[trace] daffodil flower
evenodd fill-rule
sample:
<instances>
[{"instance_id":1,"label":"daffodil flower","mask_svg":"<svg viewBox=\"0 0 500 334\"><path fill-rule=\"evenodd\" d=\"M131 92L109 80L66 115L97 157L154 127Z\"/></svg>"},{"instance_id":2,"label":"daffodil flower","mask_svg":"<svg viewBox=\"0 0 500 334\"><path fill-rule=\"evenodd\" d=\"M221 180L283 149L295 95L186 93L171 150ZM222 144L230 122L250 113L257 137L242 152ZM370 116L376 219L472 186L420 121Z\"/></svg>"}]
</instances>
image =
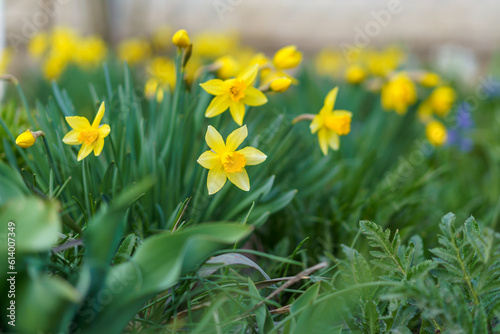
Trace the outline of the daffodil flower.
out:
<instances>
[{"instance_id":1,"label":"daffodil flower","mask_svg":"<svg viewBox=\"0 0 500 334\"><path fill-rule=\"evenodd\" d=\"M239 188L245 191L249 191L250 187L249 178L245 166L259 164L266 160L267 156L257 149L249 146L237 151L236 150L248 135L247 127L244 125L231 133L227 138L226 144L218 131L214 127L209 126L205 137L208 145L211 149L203 153L197 161L200 165L209 170L207 182L208 191L210 195L214 194L220 190L228 179Z\"/></svg>"},{"instance_id":2,"label":"daffodil flower","mask_svg":"<svg viewBox=\"0 0 500 334\"><path fill-rule=\"evenodd\" d=\"M231 114L234 120L238 125L242 125L245 113L245 105L254 106L259 106L267 103L267 97L259 90L253 86L257 76L259 65L255 64L248 67L239 74L236 78L226 80L214 79L199 85L208 93L216 96L212 101L208 107L205 114L206 118L212 118L224 112L229 108Z\"/></svg>"},{"instance_id":3,"label":"daffodil flower","mask_svg":"<svg viewBox=\"0 0 500 334\"><path fill-rule=\"evenodd\" d=\"M78 116L66 117L66 120L73 129L64 136L63 143L70 145L82 145L77 158L80 161L90 154L93 150L95 156L99 156L103 148L104 143L104 139L110 132L110 128L108 124L99 125L105 113L105 105L103 101L91 126L87 118Z\"/></svg>"},{"instance_id":4,"label":"daffodil flower","mask_svg":"<svg viewBox=\"0 0 500 334\"><path fill-rule=\"evenodd\" d=\"M343 110L333 110L338 92L338 87L336 87L328 93L325 99L323 108L320 110L319 114L315 115L310 125L311 133L318 133L318 138L320 147L324 155L327 155L329 147L334 150L338 150L340 145L339 136L348 134L350 131L350 125L352 116L351 112Z\"/></svg>"}]
</instances>

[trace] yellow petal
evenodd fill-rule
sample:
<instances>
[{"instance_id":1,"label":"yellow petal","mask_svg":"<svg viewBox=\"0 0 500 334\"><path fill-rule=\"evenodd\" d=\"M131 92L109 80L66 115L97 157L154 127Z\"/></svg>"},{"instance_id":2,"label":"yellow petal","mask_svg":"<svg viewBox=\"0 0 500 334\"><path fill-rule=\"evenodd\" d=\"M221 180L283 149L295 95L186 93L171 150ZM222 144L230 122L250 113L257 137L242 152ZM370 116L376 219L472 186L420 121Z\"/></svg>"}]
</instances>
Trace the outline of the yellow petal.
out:
<instances>
[{"instance_id":1,"label":"yellow petal","mask_svg":"<svg viewBox=\"0 0 500 334\"><path fill-rule=\"evenodd\" d=\"M208 93L214 95L221 95L227 93L228 88L226 84L222 80L218 79L213 79L199 85Z\"/></svg>"},{"instance_id":2,"label":"yellow petal","mask_svg":"<svg viewBox=\"0 0 500 334\"><path fill-rule=\"evenodd\" d=\"M226 142L226 147L228 151L233 152L237 149L248 135L248 131L246 125L243 126L235 130L227 137Z\"/></svg>"},{"instance_id":3,"label":"yellow petal","mask_svg":"<svg viewBox=\"0 0 500 334\"><path fill-rule=\"evenodd\" d=\"M242 125L245 114L245 107L243 103L239 102L231 101L230 108L230 112L234 120L237 124L241 126Z\"/></svg>"},{"instance_id":4,"label":"yellow petal","mask_svg":"<svg viewBox=\"0 0 500 334\"><path fill-rule=\"evenodd\" d=\"M65 144L72 145L78 145L82 143L82 142L78 140L78 137L80 133L78 130L70 130L72 131L68 132L62 140Z\"/></svg>"},{"instance_id":5,"label":"yellow petal","mask_svg":"<svg viewBox=\"0 0 500 334\"><path fill-rule=\"evenodd\" d=\"M240 153L244 155L246 159L246 165L256 165L261 163L266 160L267 156L264 153L257 149L253 147L248 146L238 151Z\"/></svg>"},{"instance_id":6,"label":"yellow petal","mask_svg":"<svg viewBox=\"0 0 500 334\"><path fill-rule=\"evenodd\" d=\"M346 110L334 110L332 114L336 116L347 116L352 117L352 112L350 112Z\"/></svg>"},{"instance_id":7,"label":"yellow petal","mask_svg":"<svg viewBox=\"0 0 500 334\"><path fill-rule=\"evenodd\" d=\"M95 143L94 150L94 154L95 156L99 156L100 155L104 145L104 139L102 138L98 138Z\"/></svg>"},{"instance_id":8,"label":"yellow petal","mask_svg":"<svg viewBox=\"0 0 500 334\"><path fill-rule=\"evenodd\" d=\"M221 160L219 155L211 151L205 151L205 152L201 154L197 161L201 166L207 169L212 169L221 164Z\"/></svg>"},{"instance_id":9,"label":"yellow petal","mask_svg":"<svg viewBox=\"0 0 500 334\"><path fill-rule=\"evenodd\" d=\"M254 106L259 106L265 104L268 100L264 93L263 93L259 90L251 86L246 88L244 98L240 101L247 105Z\"/></svg>"},{"instance_id":10,"label":"yellow petal","mask_svg":"<svg viewBox=\"0 0 500 334\"><path fill-rule=\"evenodd\" d=\"M101 121L104 115L105 111L105 104L103 101L100 106L97 114L92 124L93 129L94 128L98 128Z\"/></svg>"},{"instance_id":11,"label":"yellow petal","mask_svg":"<svg viewBox=\"0 0 500 334\"><path fill-rule=\"evenodd\" d=\"M333 110L335 103L338 91L338 87L336 87L330 91L327 95L324 102L324 107L329 110Z\"/></svg>"},{"instance_id":12,"label":"yellow petal","mask_svg":"<svg viewBox=\"0 0 500 334\"><path fill-rule=\"evenodd\" d=\"M98 130L99 130L99 138L103 138L107 137L110 132L110 126L108 124L104 124L100 126Z\"/></svg>"},{"instance_id":13,"label":"yellow petal","mask_svg":"<svg viewBox=\"0 0 500 334\"><path fill-rule=\"evenodd\" d=\"M241 172L235 173L229 173L227 174L227 178L235 185L239 188L245 191L249 191L250 189L250 184L248 175L245 169L243 168Z\"/></svg>"},{"instance_id":14,"label":"yellow petal","mask_svg":"<svg viewBox=\"0 0 500 334\"><path fill-rule=\"evenodd\" d=\"M327 155L328 151L328 146L327 129L326 129L323 128L318 131L318 138L320 147L324 155Z\"/></svg>"},{"instance_id":15,"label":"yellow petal","mask_svg":"<svg viewBox=\"0 0 500 334\"><path fill-rule=\"evenodd\" d=\"M93 145L88 145L84 143L82 145L77 157L77 160L80 161L86 157L91 153L93 149Z\"/></svg>"},{"instance_id":16,"label":"yellow petal","mask_svg":"<svg viewBox=\"0 0 500 334\"><path fill-rule=\"evenodd\" d=\"M90 128L90 124L88 120L84 117L76 116L71 116L65 118L68 123L73 129L78 130L82 130Z\"/></svg>"},{"instance_id":17,"label":"yellow petal","mask_svg":"<svg viewBox=\"0 0 500 334\"><path fill-rule=\"evenodd\" d=\"M338 134L333 131L328 131L327 136L328 144L330 147L331 148L336 151L339 149L339 138Z\"/></svg>"},{"instance_id":18,"label":"yellow petal","mask_svg":"<svg viewBox=\"0 0 500 334\"><path fill-rule=\"evenodd\" d=\"M221 95L217 96L212 100L205 113L205 117L209 118L214 117L224 112L229 106L231 102L230 96L228 95Z\"/></svg>"},{"instance_id":19,"label":"yellow petal","mask_svg":"<svg viewBox=\"0 0 500 334\"><path fill-rule=\"evenodd\" d=\"M205 138L208 145L215 152L220 154L226 151L226 147L223 139L219 132L213 127L209 125L207 131Z\"/></svg>"},{"instance_id":20,"label":"yellow petal","mask_svg":"<svg viewBox=\"0 0 500 334\"><path fill-rule=\"evenodd\" d=\"M258 64L254 64L254 65L249 66L242 71L237 77L237 80L241 80L244 81L247 86L252 86L254 83L256 79L258 71L259 66Z\"/></svg>"},{"instance_id":21,"label":"yellow petal","mask_svg":"<svg viewBox=\"0 0 500 334\"><path fill-rule=\"evenodd\" d=\"M322 117L319 115L315 115L310 125L310 129L312 134L316 133L323 125L323 117Z\"/></svg>"},{"instance_id":22,"label":"yellow petal","mask_svg":"<svg viewBox=\"0 0 500 334\"><path fill-rule=\"evenodd\" d=\"M221 165L209 170L208 174L207 183L207 187L210 195L214 194L220 190L224 185L226 181L226 175Z\"/></svg>"}]
</instances>

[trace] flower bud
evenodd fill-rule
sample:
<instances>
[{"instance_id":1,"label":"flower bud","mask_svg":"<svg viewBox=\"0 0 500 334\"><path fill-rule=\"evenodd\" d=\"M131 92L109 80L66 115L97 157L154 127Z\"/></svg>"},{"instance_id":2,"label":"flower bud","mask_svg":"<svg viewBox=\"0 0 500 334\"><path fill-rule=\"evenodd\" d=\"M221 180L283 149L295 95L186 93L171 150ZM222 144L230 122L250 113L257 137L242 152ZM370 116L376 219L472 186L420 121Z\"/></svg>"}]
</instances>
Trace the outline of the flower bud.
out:
<instances>
[{"instance_id":1,"label":"flower bud","mask_svg":"<svg viewBox=\"0 0 500 334\"><path fill-rule=\"evenodd\" d=\"M292 82L293 81L289 78L285 77L281 77L272 81L270 85L271 90L275 92L282 93L286 91L290 86Z\"/></svg>"},{"instance_id":2,"label":"flower bud","mask_svg":"<svg viewBox=\"0 0 500 334\"><path fill-rule=\"evenodd\" d=\"M291 45L283 48L277 51L273 58L273 62L276 68L281 69L288 69L293 68L299 65L302 59L302 53L298 51L295 45Z\"/></svg>"},{"instance_id":3,"label":"flower bud","mask_svg":"<svg viewBox=\"0 0 500 334\"><path fill-rule=\"evenodd\" d=\"M41 131L32 132L29 129L19 135L16 139L16 145L17 145L22 148L27 148L31 147L39 136L44 136L44 133Z\"/></svg>"},{"instance_id":4,"label":"flower bud","mask_svg":"<svg viewBox=\"0 0 500 334\"><path fill-rule=\"evenodd\" d=\"M180 48L187 48L191 43L190 38L186 30L182 29L180 30L178 30L174 35L172 39L173 44Z\"/></svg>"}]
</instances>

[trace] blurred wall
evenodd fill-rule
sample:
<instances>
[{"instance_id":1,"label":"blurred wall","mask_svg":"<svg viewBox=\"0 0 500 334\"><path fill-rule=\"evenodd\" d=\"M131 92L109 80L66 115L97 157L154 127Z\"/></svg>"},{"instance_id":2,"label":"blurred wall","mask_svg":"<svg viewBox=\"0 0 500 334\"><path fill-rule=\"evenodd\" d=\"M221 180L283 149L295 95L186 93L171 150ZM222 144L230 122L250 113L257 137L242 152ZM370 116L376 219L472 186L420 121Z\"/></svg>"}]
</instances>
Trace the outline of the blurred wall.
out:
<instances>
[{"instance_id":1,"label":"blurred wall","mask_svg":"<svg viewBox=\"0 0 500 334\"><path fill-rule=\"evenodd\" d=\"M472 48L483 55L489 54L500 45L500 24L496 23L500 15L500 1L494 0L293 0L5 0L5 6L7 38L13 34L27 35L28 27L43 28L58 24L68 24L86 32L99 32L114 42L126 36L147 34L160 24L168 24L175 28L185 28L191 33L206 30L239 30L245 41L265 49L293 43L305 50L314 50L327 45L375 46L392 42L403 41L418 49L425 50L447 43L452 43Z\"/></svg>"}]
</instances>

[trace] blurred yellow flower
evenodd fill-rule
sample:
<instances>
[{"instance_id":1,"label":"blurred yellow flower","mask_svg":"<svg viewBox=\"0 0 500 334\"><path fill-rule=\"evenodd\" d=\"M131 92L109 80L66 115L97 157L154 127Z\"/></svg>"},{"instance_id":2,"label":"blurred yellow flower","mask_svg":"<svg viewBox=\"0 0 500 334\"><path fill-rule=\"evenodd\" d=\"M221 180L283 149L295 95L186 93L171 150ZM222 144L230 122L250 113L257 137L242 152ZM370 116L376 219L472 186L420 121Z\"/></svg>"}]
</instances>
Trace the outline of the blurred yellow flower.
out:
<instances>
[{"instance_id":1,"label":"blurred yellow flower","mask_svg":"<svg viewBox=\"0 0 500 334\"><path fill-rule=\"evenodd\" d=\"M245 115L245 105L254 106L259 106L267 103L267 97L259 90L253 87L258 71L258 65L256 64L245 69L234 79L224 80L216 79L210 80L199 85L208 93L216 96L212 101L208 107L205 114L206 118L212 118L224 112L229 108L231 114L236 123L241 126Z\"/></svg>"},{"instance_id":2,"label":"blurred yellow flower","mask_svg":"<svg viewBox=\"0 0 500 334\"><path fill-rule=\"evenodd\" d=\"M441 122L437 121L432 121L427 124L426 129L426 134L427 138L432 145L436 146L440 146L444 144L446 142L447 138L447 132L445 127Z\"/></svg>"},{"instance_id":3,"label":"blurred yellow flower","mask_svg":"<svg viewBox=\"0 0 500 334\"><path fill-rule=\"evenodd\" d=\"M163 100L164 96L164 89L167 89L167 87L161 85L157 78L151 77L146 81L144 93L148 98L154 97L156 96L157 101L160 102Z\"/></svg>"},{"instance_id":4,"label":"blurred yellow flower","mask_svg":"<svg viewBox=\"0 0 500 334\"><path fill-rule=\"evenodd\" d=\"M291 45L282 48L276 52L273 59L273 63L276 68L281 70L284 69L288 69L293 68L299 65L302 59L302 53L298 51L295 45Z\"/></svg>"},{"instance_id":5,"label":"blurred yellow flower","mask_svg":"<svg viewBox=\"0 0 500 334\"><path fill-rule=\"evenodd\" d=\"M34 37L30 39L28 46L28 51L30 55L31 56L36 59L39 59L48 48L49 46L49 37L47 33L41 32L37 33Z\"/></svg>"},{"instance_id":6,"label":"blurred yellow flower","mask_svg":"<svg viewBox=\"0 0 500 334\"><path fill-rule=\"evenodd\" d=\"M219 132L211 126L209 126L206 135L206 141L211 150L206 151L198 158L197 162L206 169L209 169L207 183L208 190L210 195L214 194L220 190L228 179L239 188L245 191L250 191L250 184L248 175L245 166L259 164L266 160L267 156L257 149L249 146L237 151L238 146L244 141L248 134L246 124L231 133L227 138L225 143Z\"/></svg>"},{"instance_id":7,"label":"blurred yellow flower","mask_svg":"<svg viewBox=\"0 0 500 334\"><path fill-rule=\"evenodd\" d=\"M222 33L204 32L194 37L193 45L197 46L193 49L196 56L214 59L227 54L233 54L237 48L239 44L239 39L237 34L231 33Z\"/></svg>"},{"instance_id":8,"label":"blurred yellow flower","mask_svg":"<svg viewBox=\"0 0 500 334\"><path fill-rule=\"evenodd\" d=\"M180 48L187 48L191 43L190 38L186 30L182 29L180 30L179 30L173 35L172 40L173 44Z\"/></svg>"},{"instance_id":9,"label":"blurred yellow flower","mask_svg":"<svg viewBox=\"0 0 500 334\"><path fill-rule=\"evenodd\" d=\"M392 72L396 70L402 62L405 56L403 51L397 47L390 47L386 49L381 51L374 51L374 50L367 52L365 56L368 66L369 71L376 76L386 77Z\"/></svg>"},{"instance_id":10,"label":"blurred yellow flower","mask_svg":"<svg viewBox=\"0 0 500 334\"><path fill-rule=\"evenodd\" d=\"M141 39L137 38L133 38L124 41L119 44L118 49L118 55L121 61L126 61L130 65L134 65L145 60L150 56L151 52L151 47L148 41Z\"/></svg>"},{"instance_id":11,"label":"blurred yellow flower","mask_svg":"<svg viewBox=\"0 0 500 334\"><path fill-rule=\"evenodd\" d=\"M58 79L67 66L67 60L62 56L58 54L51 54L44 62L42 69L45 77L49 80L53 80Z\"/></svg>"},{"instance_id":12,"label":"blurred yellow flower","mask_svg":"<svg viewBox=\"0 0 500 334\"><path fill-rule=\"evenodd\" d=\"M456 98L456 94L453 88L446 86L442 86L435 89L431 94L428 99L431 107L437 115L444 117L448 114L452 107L454 103Z\"/></svg>"},{"instance_id":13,"label":"blurred yellow flower","mask_svg":"<svg viewBox=\"0 0 500 334\"><path fill-rule=\"evenodd\" d=\"M349 66L346 70L345 74L345 78L349 83L353 84L357 84L363 82L366 77L366 72L362 66L355 64Z\"/></svg>"},{"instance_id":14,"label":"blurred yellow flower","mask_svg":"<svg viewBox=\"0 0 500 334\"><path fill-rule=\"evenodd\" d=\"M258 54L253 55L251 59L250 58L249 66L251 65L258 64L260 68L261 68L269 64L270 62L270 60L262 53L256 53Z\"/></svg>"},{"instance_id":15,"label":"blurred yellow flower","mask_svg":"<svg viewBox=\"0 0 500 334\"><path fill-rule=\"evenodd\" d=\"M441 81L441 79L439 75L433 72L425 72L420 78L420 84L426 87L434 87L440 83Z\"/></svg>"},{"instance_id":16,"label":"blurred yellow flower","mask_svg":"<svg viewBox=\"0 0 500 334\"><path fill-rule=\"evenodd\" d=\"M148 64L146 70L149 75L157 80L161 86L167 87L172 90L174 89L176 82L176 75L175 64L170 58L162 57L154 57Z\"/></svg>"},{"instance_id":17,"label":"blurred yellow flower","mask_svg":"<svg viewBox=\"0 0 500 334\"><path fill-rule=\"evenodd\" d=\"M290 78L286 77L281 77L276 79L271 82L270 87L272 91L281 93L287 91L290 86L292 82L292 81Z\"/></svg>"},{"instance_id":18,"label":"blurred yellow flower","mask_svg":"<svg viewBox=\"0 0 500 334\"><path fill-rule=\"evenodd\" d=\"M28 129L17 137L15 142L19 147L24 148L28 148L32 146L35 142L38 137L46 135L41 131L37 131L33 132Z\"/></svg>"},{"instance_id":19,"label":"blurred yellow flower","mask_svg":"<svg viewBox=\"0 0 500 334\"><path fill-rule=\"evenodd\" d=\"M339 136L348 134L350 131L350 125L352 116L351 112L343 110L334 110L334 107L338 91L338 87L334 87L327 95L324 102L324 105L320 111L319 114L315 115L310 125L311 133L313 134L317 132L320 147L324 155L327 155L329 147L334 150L338 150L340 145Z\"/></svg>"},{"instance_id":20,"label":"blurred yellow flower","mask_svg":"<svg viewBox=\"0 0 500 334\"><path fill-rule=\"evenodd\" d=\"M228 55L221 57L217 58L214 62L218 68L216 72L217 76L218 77L223 80L229 79L229 78L234 77L239 73L241 69L241 64L233 57Z\"/></svg>"},{"instance_id":21,"label":"blurred yellow flower","mask_svg":"<svg viewBox=\"0 0 500 334\"><path fill-rule=\"evenodd\" d=\"M382 87L381 96L381 101L382 105L385 110L393 110L400 114L405 114L409 106L415 103L417 99L416 87L407 74L403 72L399 72L390 78L388 82Z\"/></svg>"},{"instance_id":22,"label":"blurred yellow flower","mask_svg":"<svg viewBox=\"0 0 500 334\"><path fill-rule=\"evenodd\" d=\"M11 61L12 55L12 50L10 49L5 49L0 51L0 73L2 73L6 72L8 66Z\"/></svg>"},{"instance_id":23,"label":"blurred yellow flower","mask_svg":"<svg viewBox=\"0 0 500 334\"><path fill-rule=\"evenodd\" d=\"M78 116L66 117L66 120L73 130L67 133L63 139L63 143L70 145L82 145L77 158L80 161L90 154L93 150L95 156L99 156L104 146L104 138L108 136L110 132L110 128L108 124L99 125L105 113L105 105L103 101L91 126L87 118Z\"/></svg>"},{"instance_id":24,"label":"blurred yellow flower","mask_svg":"<svg viewBox=\"0 0 500 334\"><path fill-rule=\"evenodd\" d=\"M93 67L98 65L103 62L104 58L106 57L107 49L105 42L101 38L97 36L89 36L89 37L81 39L76 51L75 56L75 62L79 65L85 67Z\"/></svg>"},{"instance_id":25,"label":"blurred yellow flower","mask_svg":"<svg viewBox=\"0 0 500 334\"><path fill-rule=\"evenodd\" d=\"M335 50L327 49L323 49L316 57L314 62L317 73L326 75L331 76L335 78L340 76L345 62L343 55L339 52Z\"/></svg>"}]
</instances>

